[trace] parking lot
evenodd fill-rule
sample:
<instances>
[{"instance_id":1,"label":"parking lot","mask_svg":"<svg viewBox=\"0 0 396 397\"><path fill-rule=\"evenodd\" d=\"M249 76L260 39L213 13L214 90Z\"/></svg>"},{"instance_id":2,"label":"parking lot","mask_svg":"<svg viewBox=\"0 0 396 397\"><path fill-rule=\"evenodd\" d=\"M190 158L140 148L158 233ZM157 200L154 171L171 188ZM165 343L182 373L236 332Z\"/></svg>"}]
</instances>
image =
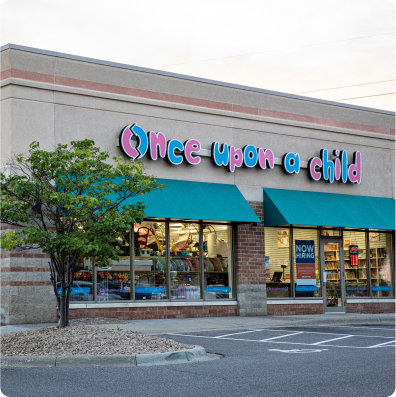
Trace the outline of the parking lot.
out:
<instances>
[{"instance_id":1,"label":"parking lot","mask_svg":"<svg viewBox=\"0 0 396 397\"><path fill-rule=\"evenodd\" d=\"M271 350L278 349L283 351L298 352L314 352L329 348L350 349L360 349L395 348L395 331L393 326L321 326L316 327L287 327L277 328L249 329L231 333L222 331L217 331L188 334L173 333L168 335L177 336L183 336L191 338L198 338L220 340L227 340L239 342L248 342L264 344Z\"/></svg>"},{"instance_id":2,"label":"parking lot","mask_svg":"<svg viewBox=\"0 0 396 397\"><path fill-rule=\"evenodd\" d=\"M61 395L73 397L131 396L150 397L184 396L189 395L211 397L282 397L286 396L297 397L304 396L311 397L382 397L391 396L395 390L395 328L392 324L352 325L323 325L255 327L240 329L190 331L195 320L196 330L211 325L205 320L182 319L175 321L154 321L152 327L156 326L159 331L167 325L172 324L172 332L163 332L161 336L189 344L202 346L217 359L183 364L162 365L145 367L100 367L11 368L2 370L2 392L9 397L50 397L57 394L61 385ZM185 332L174 332L177 327ZM243 321L237 318L227 321ZM191 325L183 328L183 322Z\"/></svg>"}]
</instances>

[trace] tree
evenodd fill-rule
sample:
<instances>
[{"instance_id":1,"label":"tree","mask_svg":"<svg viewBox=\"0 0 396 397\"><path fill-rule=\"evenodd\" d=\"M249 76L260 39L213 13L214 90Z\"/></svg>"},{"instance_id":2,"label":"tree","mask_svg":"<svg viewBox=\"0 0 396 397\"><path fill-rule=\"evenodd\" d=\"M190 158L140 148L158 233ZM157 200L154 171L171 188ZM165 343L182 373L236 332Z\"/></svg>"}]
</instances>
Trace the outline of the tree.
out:
<instances>
[{"instance_id":1,"label":"tree","mask_svg":"<svg viewBox=\"0 0 396 397\"><path fill-rule=\"evenodd\" d=\"M40 249L50 257L49 265L54 292L58 303L59 317L59 327L66 327L69 322L69 303L74 274L74 266L80 258L93 258L99 266L108 263L109 259L118 260L121 251L115 242L137 222L141 222L144 217L144 205L140 202L134 205L125 205L125 200L131 197L141 195L163 187L157 183L154 176L146 176L144 163L137 163L114 156L115 165L108 164L109 153L96 147L93 140L72 141L70 147L60 144L52 151L42 150L38 142L31 143L28 155L19 154L7 163L7 172L0 173L1 191L1 222L14 226L16 230L2 233L0 247L7 250Z\"/></svg>"}]
</instances>

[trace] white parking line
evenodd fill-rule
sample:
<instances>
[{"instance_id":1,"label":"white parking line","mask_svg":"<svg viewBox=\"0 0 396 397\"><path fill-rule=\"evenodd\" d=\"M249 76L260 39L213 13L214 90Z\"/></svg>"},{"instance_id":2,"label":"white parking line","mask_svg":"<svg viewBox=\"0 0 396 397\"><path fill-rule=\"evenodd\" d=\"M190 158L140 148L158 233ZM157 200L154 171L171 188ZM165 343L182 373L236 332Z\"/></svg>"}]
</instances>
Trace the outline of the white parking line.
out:
<instances>
[{"instance_id":1,"label":"white parking line","mask_svg":"<svg viewBox=\"0 0 396 397\"><path fill-rule=\"evenodd\" d=\"M253 330L242 332L230 334L223 335L214 337L215 338L221 338L225 337L230 336L241 334L256 332L262 331L262 329L256 329L258 330Z\"/></svg>"},{"instance_id":2,"label":"white parking line","mask_svg":"<svg viewBox=\"0 0 396 397\"><path fill-rule=\"evenodd\" d=\"M383 345L388 345L388 344L396 342L395 340L387 342L386 342L379 344L367 347L369 348L384 347L386 347Z\"/></svg>"},{"instance_id":3,"label":"white parking line","mask_svg":"<svg viewBox=\"0 0 396 397\"><path fill-rule=\"evenodd\" d=\"M259 341L262 342L271 341L271 340L285 337L292 336L299 334L301 334L304 332L296 332L292 334L283 335L271 338L269 338L261 340Z\"/></svg>"},{"instance_id":4,"label":"white parking line","mask_svg":"<svg viewBox=\"0 0 396 397\"><path fill-rule=\"evenodd\" d=\"M316 343L312 343L312 345L318 345L320 344L329 342L341 339L352 337L354 335L347 335L345 336L344 336L332 339L319 342Z\"/></svg>"},{"instance_id":5,"label":"white parking line","mask_svg":"<svg viewBox=\"0 0 396 397\"><path fill-rule=\"evenodd\" d=\"M360 349L388 347L394 347L395 339L394 337L386 336L363 335L355 334L346 334L322 332L304 331L296 331L271 328L273 329L259 329L240 332L236 333L217 336L194 335L188 334L170 333L167 335L172 335L189 337L213 339L224 340L231 340L243 342L257 342L264 343L285 344L294 345L313 346L320 345L320 346L344 348ZM343 346L331 344L328 345L327 343L343 339L350 338L353 337L366 338L386 339L392 339L372 346ZM293 336L300 334L333 335L337 337L313 343L290 342L280 341L276 341L276 339ZM243 337L237 338L232 336L238 335L252 333L261 331L284 332L294 332L260 340L258 339L250 340L252 339L243 339Z\"/></svg>"}]
</instances>

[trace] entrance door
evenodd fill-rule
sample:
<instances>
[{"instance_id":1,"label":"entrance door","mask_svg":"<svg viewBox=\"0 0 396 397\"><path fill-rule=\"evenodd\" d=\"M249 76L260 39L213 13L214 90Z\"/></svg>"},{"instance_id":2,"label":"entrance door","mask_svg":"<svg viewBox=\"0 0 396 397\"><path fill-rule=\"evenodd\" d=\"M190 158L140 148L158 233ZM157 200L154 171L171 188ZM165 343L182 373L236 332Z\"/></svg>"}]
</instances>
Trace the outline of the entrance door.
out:
<instances>
[{"instance_id":1,"label":"entrance door","mask_svg":"<svg viewBox=\"0 0 396 397\"><path fill-rule=\"evenodd\" d=\"M343 243L341 238L330 237L326 238L321 237L321 255L323 288L324 304L324 312L345 312L346 307L345 302L344 271Z\"/></svg>"}]
</instances>

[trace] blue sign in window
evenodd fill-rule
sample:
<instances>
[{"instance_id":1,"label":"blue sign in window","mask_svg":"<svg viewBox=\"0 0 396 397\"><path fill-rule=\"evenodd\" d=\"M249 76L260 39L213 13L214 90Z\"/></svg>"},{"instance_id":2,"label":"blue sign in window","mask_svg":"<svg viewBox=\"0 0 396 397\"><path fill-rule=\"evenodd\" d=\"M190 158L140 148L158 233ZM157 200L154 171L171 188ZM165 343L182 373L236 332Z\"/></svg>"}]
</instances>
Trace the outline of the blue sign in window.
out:
<instances>
[{"instance_id":1,"label":"blue sign in window","mask_svg":"<svg viewBox=\"0 0 396 397\"><path fill-rule=\"evenodd\" d=\"M231 292L231 288L226 286L208 286L205 288L205 292L220 293L227 293Z\"/></svg>"},{"instance_id":2,"label":"blue sign in window","mask_svg":"<svg viewBox=\"0 0 396 397\"><path fill-rule=\"evenodd\" d=\"M296 291L299 292L313 291L317 291L318 290L317 286L296 286Z\"/></svg>"},{"instance_id":3,"label":"blue sign in window","mask_svg":"<svg viewBox=\"0 0 396 397\"><path fill-rule=\"evenodd\" d=\"M136 289L136 293L164 293L165 291L164 287L137 287Z\"/></svg>"},{"instance_id":4,"label":"blue sign in window","mask_svg":"<svg viewBox=\"0 0 396 397\"><path fill-rule=\"evenodd\" d=\"M91 289L88 287L72 287L71 292L71 294L89 294L91 293ZM58 288L58 294L61 294L61 288Z\"/></svg>"},{"instance_id":5,"label":"blue sign in window","mask_svg":"<svg viewBox=\"0 0 396 397\"><path fill-rule=\"evenodd\" d=\"M391 291L391 286L373 286L372 289L373 292L382 291Z\"/></svg>"}]
</instances>

